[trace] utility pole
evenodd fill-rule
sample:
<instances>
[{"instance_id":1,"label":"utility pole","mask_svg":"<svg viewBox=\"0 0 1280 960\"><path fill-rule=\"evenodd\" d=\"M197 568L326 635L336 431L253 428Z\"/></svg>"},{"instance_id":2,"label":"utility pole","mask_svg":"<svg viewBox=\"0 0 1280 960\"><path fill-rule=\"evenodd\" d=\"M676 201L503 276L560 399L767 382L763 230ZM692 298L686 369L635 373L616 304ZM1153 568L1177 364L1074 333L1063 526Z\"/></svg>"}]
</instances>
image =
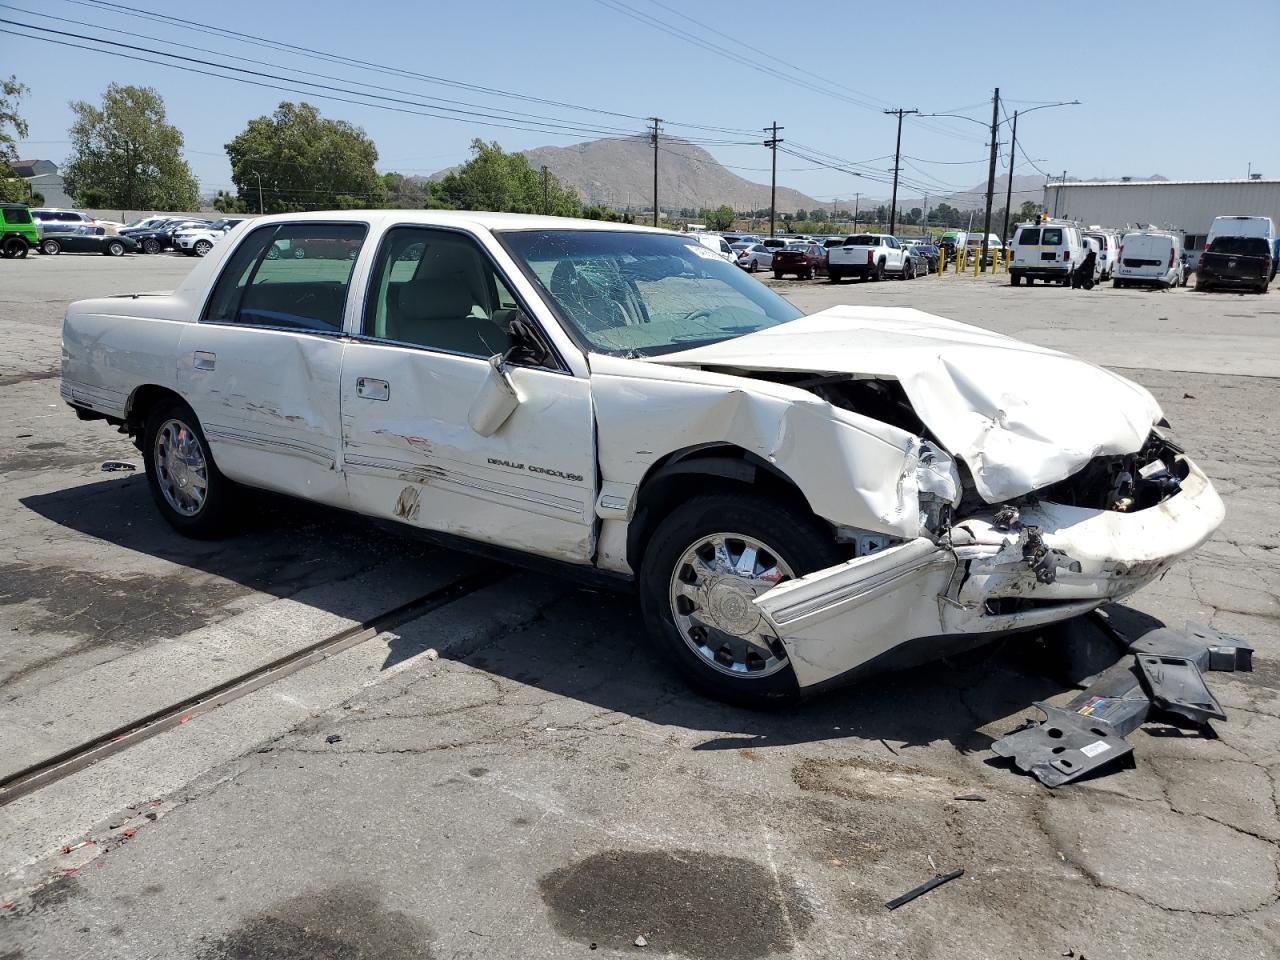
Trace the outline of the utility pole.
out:
<instances>
[{"instance_id":1,"label":"utility pole","mask_svg":"<svg viewBox=\"0 0 1280 960\"><path fill-rule=\"evenodd\" d=\"M1067 171L1064 169L1058 188L1055 191L1055 195L1053 217L1056 218L1058 214L1060 193L1063 184L1065 184L1067 175Z\"/></svg>"},{"instance_id":2,"label":"utility pole","mask_svg":"<svg viewBox=\"0 0 1280 960\"><path fill-rule=\"evenodd\" d=\"M919 113L918 109L906 110L901 108L897 109L884 110L885 115L897 115L897 134L895 150L895 159L889 229L889 233L893 235L896 225L896 208L900 163L901 136L903 116L909 114L915 114Z\"/></svg>"},{"instance_id":3,"label":"utility pole","mask_svg":"<svg viewBox=\"0 0 1280 960\"><path fill-rule=\"evenodd\" d=\"M855 207L853 225L853 231L856 233L858 229L858 219L859 209L860 193L855 193Z\"/></svg>"},{"instance_id":4,"label":"utility pole","mask_svg":"<svg viewBox=\"0 0 1280 960\"><path fill-rule=\"evenodd\" d=\"M777 135L780 129L775 120L769 128L764 128L764 132L772 132L771 138L764 141L764 145L771 148L772 158L770 218L769 233L772 238L775 234L776 196L776 169L777 145L783 141Z\"/></svg>"},{"instance_id":5,"label":"utility pole","mask_svg":"<svg viewBox=\"0 0 1280 960\"><path fill-rule=\"evenodd\" d=\"M1016 153L1016 138L1018 111L1015 110L1012 120L1012 131L1010 149L1010 156L1008 172L1008 180L1006 200L1006 208L1002 236L1003 242L1007 245L1009 241L1009 233L1011 213L1012 186Z\"/></svg>"},{"instance_id":6,"label":"utility pole","mask_svg":"<svg viewBox=\"0 0 1280 960\"><path fill-rule=\"evenodd\" d=\"M922 235L927 233L928 219L928 195L926 192L924 199L920 225L919 226Z\"/></svg>"},{"instance_id":7,"label":"utility pole","mask_svg":"<svg viewBox=\"0 0 1280 960\"><path fill-rule=\"evenodd\" d=\"M995 88L993 99L993 114L990 132L991 138L990 151L989 172L984 223L984 233L981 251L979 267L980 271L985 272L986 268L986 262L989 252L989 244L996 165L997 161L999 94L999 88Z\"/></svg>"},{"instance_id":8,"label":"utility pole","mask_svg":"<svg viewBox=\"0 0 1280 960\"><path fill-rule=\"evenodd\" d=\"M650 117L653 125L651 134L654 154L653 183L653 214L655 227L659 226L658 181L658 149L661 118Z\"/></svg>"},{"instance_id":9,"label":"utility pole","mask_svg":"<svg viewBox=\"0 0 1280 960\"><path fill-rule=\"evenodd\" d=\"M264 213L263 194L261 176L261 172L253 171L257 178L259 201L259 211L260 215Z\"/></svg>"},{"instance_id":10,"label":"utility pole","mask_svg":"<svg viewBox=\"0 0 1280 960\"><path fill-rule=\"evenodd\" d=\"M545 164L541 166L542 184L542 213L546 216L549 212L549 173L548 168Z\"/></svg>"}]
</instances>

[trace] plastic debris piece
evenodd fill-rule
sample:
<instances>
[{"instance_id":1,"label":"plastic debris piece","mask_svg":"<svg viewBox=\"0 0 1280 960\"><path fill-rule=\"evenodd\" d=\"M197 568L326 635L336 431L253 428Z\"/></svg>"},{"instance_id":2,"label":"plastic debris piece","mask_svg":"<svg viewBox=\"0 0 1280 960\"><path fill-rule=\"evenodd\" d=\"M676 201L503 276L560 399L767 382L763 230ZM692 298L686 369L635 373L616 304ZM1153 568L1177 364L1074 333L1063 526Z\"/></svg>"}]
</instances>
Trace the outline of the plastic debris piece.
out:
<instances>
[{"instance_id":1,"label":"plastic debris piece","mask_svg":"<svg viewBox=\"0 0 1280 960\"><path fill-rule=\"evenodd\" d=\"M648 941L646 939L643 935L638 935L633 943L638 947L644 947L648 945Z\"/></svg>"},{"instance_id":2,"label":"plastic debris piece","mask_svg":"<svg viewBox=\"0 0 1280 960\"><path fill-rule=\"evenodd\" d=\"M125 461L109 460L102 463L100 468L101 472L133 472L137 470L136 465Z\"/></svg>"},{"instance_id":3,"label":"plastic debris piece","mask_svg":"<svg viewBox=\"0 0 1280 960\"><path fill-rule=\"evenodd\" d=\"M961 801L982 802L986 802L986 798L977 794L965 794L953 797L954 800Z\"/></svg>"},{"instance_id":4,"label":"plastic debris piece","mask_svg":"<svg viewBox=\"0 0 1280 960\"><path fill-rule=\"evenodd\" d=\"M342 741L342 736L338 734L331 734L326 737L326 744L334 744Z\"/></svg>"},{"instance_id":5,"label":"plastic debris piece","mask_svg":"<svg viewBox=\"0 0 1280 960\"><path fill-rule=\"evenodd\" d=\"M437 650L433 648L430 648L426 650L424 655L427 660L433 662L439 660L439 654Z\"/></svg>"},{"instance_id":6,"label":"plastic debris piece","mask_svg":"<svg viewBox=\"0 0 1280 960\"><path fill-rule=\"evenodd\" d=\"M933 878L892 900L888 901L885 905L888 910L892 911L906 904L928 892L963 875L965 871L961 868L946 874L936 874Z\"/></svg>"}]
</instances>

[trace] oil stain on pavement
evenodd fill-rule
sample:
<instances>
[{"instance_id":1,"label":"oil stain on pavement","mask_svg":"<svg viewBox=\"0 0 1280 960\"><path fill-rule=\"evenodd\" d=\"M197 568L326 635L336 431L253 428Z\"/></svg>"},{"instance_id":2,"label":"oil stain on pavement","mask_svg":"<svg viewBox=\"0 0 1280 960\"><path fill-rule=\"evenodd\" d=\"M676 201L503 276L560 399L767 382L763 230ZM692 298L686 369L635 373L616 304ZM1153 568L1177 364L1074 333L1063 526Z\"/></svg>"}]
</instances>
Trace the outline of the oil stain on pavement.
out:
<instances>
[{"instance_id":1,"label":"oil stain on pavement","mask_svg":"<svg viewBox=\"0 0 1280 960\"><path fill-rule=\"evenodd\" d=\"M431 960L429 931L417 921L400 911L387 910L376 890L348 885L334 887L287 899L242 922L239 926L215 940L207 941L196 955L200 960Z\"/></svg>"},{"instance_id":2,"label":"oil stain on pavement","mask_svg":"<svg viewBox=\"0 0 1280 960\"><path fill-rule=\"evenodd\" d=\"M605 950L631 948L640 936L659 953L720 960L750 960L793 949L811 926L813 914L789 877L746 859L687 850L663 851L634 851L608 850L554 870L539 882L554 927L564 936Z\"/></svg>"}]
</instances>

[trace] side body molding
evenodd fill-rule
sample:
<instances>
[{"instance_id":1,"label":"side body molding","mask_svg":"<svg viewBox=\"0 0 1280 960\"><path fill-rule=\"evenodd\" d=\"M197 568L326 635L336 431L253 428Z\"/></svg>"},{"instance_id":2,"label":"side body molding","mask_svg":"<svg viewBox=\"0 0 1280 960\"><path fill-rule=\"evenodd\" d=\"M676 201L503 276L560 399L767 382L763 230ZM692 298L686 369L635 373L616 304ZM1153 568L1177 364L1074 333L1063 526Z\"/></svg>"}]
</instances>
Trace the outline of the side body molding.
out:
<instances>
[{"instance_id":1,"label":"side body molding","mask_svg":"<svg viewBox=\"0 0 1280 960\"><path fill-rule=\"evenodd\" d=\"M940 604L958 563L953 553L923 537L780 584L757 598L755 604L783 642L801 688L811 686L846 672L907 641L945 633Z\"/></svg>"}]
</instances>

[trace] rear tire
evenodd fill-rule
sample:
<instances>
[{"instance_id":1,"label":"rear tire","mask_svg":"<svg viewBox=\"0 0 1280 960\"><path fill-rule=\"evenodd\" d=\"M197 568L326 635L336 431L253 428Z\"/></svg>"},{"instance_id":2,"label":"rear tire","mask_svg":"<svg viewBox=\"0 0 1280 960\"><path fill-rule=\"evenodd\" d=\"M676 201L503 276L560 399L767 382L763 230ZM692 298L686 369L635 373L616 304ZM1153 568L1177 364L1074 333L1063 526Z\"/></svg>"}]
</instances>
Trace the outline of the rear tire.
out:
<instances>
[{"instance_id":1,"label":"rear tire","mask_svg":"<svg viewBox=\"0 0 1280 960\"><path fill-rule=\"evenodd\" d=\"M677 599L677 581L698 588L714 579L687 563L692 548L720 534L732 546L737 538L749 538L760 544L761 565L772 554L778 572L785 566L794 578L839 563L844 559L827 527L806 511L792 504L745 492L706 495L693 498L669 514L656 529L645 550L638 577L641 607L650 639L692 685L709 696L738 705L758 708L784 704L798 698L799 688L784 649L762 620L737 628L755 641L756 656L734 659L733 655L746 646L741 637L690 624L678 626L675 612L682 604L697 611L697 602ZM726 600L720 608L744 622L751 619L750 604L740 602L748 593L768 588L757 579L731 575L721 577L721 582L746 592L718 591Z\"/></svg>"},{"instance_id":2,"label":"rear tire","mask_svg":"<svg viewBox=\"0 0 1280 960\"><path fill-rule=\"evenodd\" d=\"M41 252L47 255L55 255L61 253L61 247L58 241L51 239L45 239L40 246Z\"/></svg>"},{"instance_id":3,"label":"rear tire","mask_svg":"<svg viewBox=\"0 0 1280 960\"><path fill-rule=\"evenodd\" d=\"M162 516L179 533L192 538L205 539L225 535L229 530L228 515L235 493L234 485L221 474L213 460L208 442L194 413L186 403L175 398L159 402L148 415L143 435L142 451L149 488Z\"/></svg>"},{"instance_id":4,"label":"rear tire","mask_svg":"<svg viewBox=\"0 0 1280 960\"><path fill-rule=\"evenodd\" d=\"M884 262L882 261L876 263L868 278L873 282L877 282L883 279L884 271Z\"/></svg>"},{"instance_id":5,"label":"rear tire","mask_svg":"<svg viewBox=\"0 0 1280 960\"><path fill-rule=\"evenodd\" d=\"M14 236L6 240L1 252L4 258L17 259L26 258L28 249L27 241L21 237Z\"/></svg>"},{"instance_id":6,"label":"rear tire","mask_svg":"<svg viewBox=\"0 0 1280 960\"><path fill-rule=\"evenodd\" d=\"M775 270L773 274L775 280L779 280L783 279L783 273L779 271Z\"/></svg>"},{"instance_id":7,"label":"rear tire","mask_svg":"<svg viewBox=\"0 0 1280 960\"><path fill-rule=\"evenodd\" d=\"M192 252L199 257L203 257L208 254L212 247L212 243L206 240L199 240L192 246Z\"/></svg>"}]
</instances>

